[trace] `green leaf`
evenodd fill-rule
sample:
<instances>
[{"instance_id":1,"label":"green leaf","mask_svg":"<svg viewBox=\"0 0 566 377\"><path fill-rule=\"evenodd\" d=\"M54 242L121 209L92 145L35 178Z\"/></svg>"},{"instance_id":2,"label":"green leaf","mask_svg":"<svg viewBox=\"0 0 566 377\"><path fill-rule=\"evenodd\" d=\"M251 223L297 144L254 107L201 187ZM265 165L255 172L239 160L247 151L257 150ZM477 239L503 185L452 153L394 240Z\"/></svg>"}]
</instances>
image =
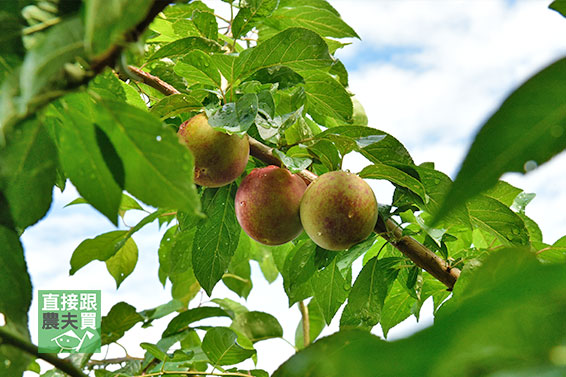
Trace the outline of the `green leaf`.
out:
<instances>
[{"instance_id":1,"label":"green leaf","mask_svg":"<svg viewBox=\"0 0 566 377\"><path fill-rule=\"evenodd\" d=\"M328 120L329 117L338 120L342 123L351 121L353 113L353 105L350 96L343 86L331 76L327 73L318 71L311 71L301 73L305 80L305 88L307 99L307 110L319 124L327 126L331 125Z\"/></svg>"},{"instance_id":2,"label":"green leaf","mask_svg":"<svg viewBox=\"0 0 566 377\"><path fill-rule=\"evenodd\" d=\"M169 323L167 327L162 336L163 338L171 336L183 329L192 323L208 318L217 317L229 317L229 314L224 310L220 308L216 307L210 307L205 306L187 310L181 313L174 317Z\"/></svg>"},{"instance_id":3,"label":"green leaf","mask_svg":"<svg viewBox=\"0 0 566 377\"><path fill-rule=\"evenodd\" d=\"M235 134L244 135L251 126L253 125L258 113L258 96L254 93L247 93L235 102L228 103L209 117L208 121L211 127L215 128L222 129L231 134Z\"/></svg>"},{"instance_id":4,"label":"green leaf","mask_svg":"<svg viewBox=\"0 0 566 377\"><path fill-rule=\"evenodd\" d=\"M329 67L332 63L332 59L328 52L328 47L322 38L315 33L306 29L298 28L290 28L261 43L257 46L241 53L237 61L234 74L235 78L244 78L261 69L282 65L286 66L298 72L309 70L321 69Z\"/></svg>"},{"instance_id":5,"label":"green leaf","mask_svg":"<svg viewBox=\"0 0 566 377\"><path fill-rule=\"evenodd\" d=\"M70 261L71 268L68 274L73 275L80 269L94 260L106 261L117 253L120 249L119 245L125 238L129 232L124 230L125 231L113 231L99 235L93 239L87 239L81 242L77 248L74 251Z\"/></svg>"},{"instance_id":6,"label":"green leaf","mask_svg":"<svg viewBox=\"0 0 566 377\"><path fill-rule=\"evenodd\" d=\"M244 348L238 343L236 333L229 328L221 327L215 327L209 330L208 330L202 342L202 349L210 361L214 365L232 365L243 361L251 357L256 354L256 350Z\"/></svg>"},{"instance_id":7,"label":"green leaf","mask_svg":"<svg viewBox=\"0 0 566 377\"><path fill-rule=\"evenodd\" d=\"M226 298L222 299L212 299L212 302L216 303L218 305L228 313L233 320L237 315L247 312L248 310L246 307L239 303L230 299Z\"/></svg>"},{"instance_id":8,"label":"green leaf","mask_svg":"<svg viewBox=\"0 0 566 377\"><path fill-rule=\"evenodd\" d=\"M412 313L412 308L416 301L416 299L412 297L402 283L397 279L391 287L390 291L382 307L381 312L380 324L385 337L387 337L389 330L409 317Z\"/></svg>"},{"instance_id":9,"label":"green leaf","mask_svg":"<svg viewBox=\"0 0 566 377\"><path fill-rule=\"evenodd\" d=\"M96 56L109 49L112 45L125 42L125 34L132 29L145 18L153 2L150 0L118 0L109 2L105 0L86 0L85 9L85 44L91 55Z\"/></svg>"},{"instance_id":10,"label":"green leaf","mask_svg":"<svg viewBox=\"0 0 566 377\"><path fill-rule=\"evenodd\" d=\"M176 63L174 72L186 79L189 87L195 84L208 85L219 88L221 87L221 78L218 70L213 63L211 56L200 50L193 50Z\"/></svg>"},{"instance_id":11,"label":"green leaf","mask_svg":"<svg viewBox=\"0 0 566 377\"><path fill-rule=\"evenodd\" d=\"M278 150L274 150L273 152L275 156L276 156L280 159L287 169L288 169L293 173L297 173L308 168L311 165L312 161L310 158L298 157L290 157Z\"/></svg>"},{"instance_id":12,"label":"green leaf","mask_svg":"<svg viewBox=\"0 0 566 377\"><path fill-rule=\"evenodd\" d=\"M182 113L197 111L203 108L202 102L196 98L187 94L172 94L174 95L167 96L157 102L150 108L150 112L161 119L170 118Z\"/></svg>"},{"instance_id":13,"label":"green leaf","mask_svg":"<svg viewBox=\"0 0 566 377\"><path fill-rule=\"evenodd\" d=\"M124 172L122 163L105 133L93 123L88 113L66 108L64 101L60 109L51 106L51 112L56 113L58 118L47 118L46 122L51 128L56 137L57 146L61 165L65 174L73 183L79 193L95 208L107 217L113 224L117 225L119 208L122 195L122 187L117 182L124 185Z\"/></svg>"},{"instance_id":14,"label":"green leaf","mask_svg":"<svg viewBox=\"0 0 566 377\"><path fill-rule=\"evenodd\" d=\"M529 234L523 222L520 217L506 206L498 201L486 196L481 195L476 197L468 203L469 214L473 224L490 233L497 237L503 245L512 245L521 246L529 244Z\"/></svg>"},{"instance_id":15,"label":"green leaf","mask_svg":"<svg viewBox=\"0 0 566 377\"><path fill-rule=\"evenodd\" d=\"M337 311L347 298L351 288L351 282L348 282L342 275L336 264L336 258L325 269L316 273L312 280L312 287L316 301L317 302L327 324L329 325Z\"/></svg>"},{"instance_id":16,"label":"green leaf","mask_svg":"<svg viewBox=\"0 0 566 377\"><path fill-rule=\"evenodd\" d=\"M222 279L224 284L231 290L240 296L240 297L247 298L253 286L251 278L250 257L251 242L249 236L246 235L245 232L241 231L238 246L232 258L228 267L228 273L224 275Z\"/></svg>"},{"instance_id":17,"label":"green leaf","mask_svg":"<svg viewBox=\"0 0 566 377\"><path fill-rule=\"evenodd\" d=\"M251 311L243 313L237 315L231 325L231 328L244 335L254 343L265 339L283 337L283 330L277 319L270 314L257 311Z\"/></svg>"},{"instance_id":18,"label":"green leaf","mask_svg":"<svg viewBox=\"0 0 566 377\"><path fill-rule=\"evenodd\" d=\"M358 151L372 162L390 165L400 164L413 165L413 161L405 147L396 139L392 136L382 131L368 127L356 126L342 126L328 129L321 133L316 135L316 139L324 139L334 142L343 155L354 150Z\"/></svg>"},{"instance_id":19,"label":"green leaf","mask_svg":"<svg viewBox=\"0 0 566 377\"><path fill-rule=\"evenodd\" d=\"M356 32L340 18L340 16L330 10L308 5L303 6L283 7L280 6L270 17L265 20L265 24L277 30L283 30L290 27L302 27L313 31L322 36L340 38L352 37L359 38Z\"/></svg>"},{"instance_id":20,"label":"green leaf","mask_svg":"<svg viewBox=\"0 0 566 377\"><path fill-rule=\"evenodd\" d=\"M289 300L289 306L296 302L311 296L313 292L310 281L311 277L315 274L316 270L314 262L314 258L316 250L316 246L309 238L300 242L296 245L286 254L283 266L280 266L279 268L283 277L284 288Z\"/></svg>"},{"instance_id":21,"label":"green leaf","mask_svg":"<svg viewBox=\"0 0 566 377\"><path fill-rule=\"evenodd\" d=\"M45 39L41 43L37 43L26 55L20 74L21 99L22 109L37 95L50 89L49 86L54 86L61 87L64 82L63 72L65 64L73 62L77 58L84 57L83 25L81 19L77 17L73 17L62 22L50 28L46 33Z\"/></svg>"},{"instance_id":22,"label":"green leaf","mask_svg":"<svg viewBox=\"0 0 566 377\"><path fill-rule=\"evenodd\" d=\"M499 201L509 207L513 204L518 195L524 191L519 189L504 181L498 181L496 185L489 189L485 191L484 195L490 197Z\"/></svg>"},{"instance_id":23,"label":"green leaf","mask_svg":"<svg viewBox=\"0 0 566 377\"><path fill-rule=\"evenodd\" d=\"M555 355L563 346L563 335L566 328L562 314L566 309L566 300L563 294L563 288L566 283L566 269L564 265L538 265L532 256L525 260L517 249L509 252L497 253L471 276L474 288L480 288L445 314L436 318L433 326L406 339L394 342L384 342L371 334L358 331L342 331L318 342L295 355L274 373L274 377L282 377L304 375L328 377L350 375L362 377L374 376L377 369L381 375L402 377L417 376L472 376L480 374L487 376L522 376L541 375L558 376L564 365L549 363L549 355ZM540 368L550 368L554 373L547 374L531 373Z\"/></svg>"},{"instance_id":24,"label":"green leaf","mask_svg":"<svg viewBox=\"0 0 566 377\"><path fill-rule=\"evenodd\" d=\"M566 79L566 57L550 65L532 77L510 95L479 131L460 169L453 185L437 215L439 219L453 208L494 185L504 172L525 172L547 161L555 155L563 151L566 146L566 87L562 84Z\"/></svg>"},{"instance_id":25,"label":"green leaf","mask_svg":"<svg viewBox=\"0 0 566 377\"><path fill-rule=\"evenodd\" d=\"M198 224L192 250L192 258L194 273L200 284L210 296L214 287L224 274L237 247L241 229L235 216L234 200L237 187L234 182L226 186L216 189L205 189L202 199L203 209L208 218Z\"/></svg>"},{"instance_id":26,"label":"green leaf","mask_svg":"<svg viewBox=\"0 0 566 377\"><path fill-rule=\"evenodd\" d=\"M192 228L193 229L178 232L173 238L173 242L170 247L169 255L167 257L167 267L168 275L171 276L182 273L188 270L192 269L192 250L196 229Z\"/></svg>"},{"instance_id":27,"label":"green leaf","mask_svg":"<svg viewBox=\"0 0 566 377\"><path fill-rule=\"evenodd\" d=\"M0 244L2 248L0 255L0 289L3 293L0 297L0 313L3 314L5 325L0 327L3 331L7 331L20 338L29 342L30 336L28 329L28 312L31 304L32 294L32 288L25 260L22 246L16 233L3 226L0 226ZM0 375L21 375L32 359L19 349L4 345L0 345Z\"/></svg>"},{"instance_id":28,"label":"green leaf","mask_svg":"<svg viewBox=\"0 0 566 377\"><path fill-rule=\"evenodd\" d=\"M379 179L385 179L395 184L409 189L418 195L425 202L429 201L423 184L417 179L397 168L396 167L382 164L374 164L364 168L359 174L360 178Z\"/></svg>"},{"instance_id":29,"label":"green leaf","mask_svg":"<svg viewBox=\"0 0 566 377\"><path fill-rule=\"evenodd\" d=\"M212 40L216 40L218 37L218 26L215 15L208 11L195 10L192 14L192 18L193 22L200 33L202 37Z\"/></svg>"},{"instance_id":30,"label":"green leaf","mask_svg":"<svg viewBox=\"0 0 566 377\"><path fill-rule=\"evenodd\" d=\"M220 52L220 45L213 41L199 37L188 37L176 40L162 47L147 59L148 62L154 60L165 58L174 60L183 56L194 50L200 50L208 52Z\"/></svg>"},{"instance_id":31,"label":"green leaf","mask_svg":"<svg viewBox=\"0 0 566 377\"><path fill-rule=\"evenodd\" d=\"M178 209L197 214L200 213L200 201L193 182L194 170L194 160L188 149L181 143L175 132L144 111L126 104L107 101L99 101L100 108L97 115L100 119L97 123L107 134L124 164L125 174L125 188L139 199L150 205L157 207Z\"/></svg>"},{"instance_id":32,"label":"green leaf","mask_svg":"<svg viewBox=\"0 0 566 377\"><path fill-rule=\"evenodd\" d=\"M554 0L549 6L549 8L554 10L558 12L565 17L566 17L566 0Z\"/></svg>"},{"instance_id":33,"label":"green leaf","mask_svg":"<svg viewBox=\"0 0 566 377\"><path fill-rule=\"evenodd\" d=\"M166 353L159 349L156 345L144 342L142 342L141 344L140 342L140 347L147 351L150 354L154 357L161 361L164 361L168 359L168 357Z\"/></svg>"},{"instance_id":34,"label":"green leaf","mask_svg":"<svg viewBox=\"0 0 566 377\"><path fill-rule=\"evenodd\" d=\"M143 317L137 313L134 307L124 302L119 302L113 306L107 315L102 317L101 328L101 335L102 345L113 343L122 337L126 331L130 329L139 322L143 321Z\"/></svg>"},{"instance_id":35,"label":"green leaf","mask_svg":"<svg viewBox=\"0 0 566 377\"><path fill-rule=\"evenodd\" d=\"M109 272L116 281L116 288L119 288L124 279L132 273L138 260L138 248L134 240L130 237L120 249L112 256L106 260L106 265Z\"/></svg>"},{"instance_id":36,"label":"green leaf","mask_svg":"<svg viewBox=\"0 0 566 377\"><path fill-rule=\"evenodd\" d=\"M0 149L0 188L9 206L12 219L16 226L23 229L35 223L45 215L51 205L53 185L55 185L57 160L56 150L46 131L37 120L31 119L24 122L7 136L6 145Z\"/></svg>"},{"instance_id":37,"label":"green leaf","mask_svg":"<svg viewBox=\"0 0 566 377\"><path fill-rule=\"evenodd\" d=\"M359 327L369 331L379 322L383 305L391 287L397 276L398 270L392 267L399 261L397 259L385 258L379 260L375 257L365 264L357 278L348 297L348 302L344 309L340 322L340 329L355 327Z\"/></svg>"},{"instance_id":38,"label":"green leaf","mask_svg":"<svg viewBox=\"0 0 566 377\"><path fill-rule=\"evenodd\" d=\"M273 12L278 5L278 0L249 0L244 3L246 5L240 9L232 24L232 32L234 39L246 34L255 26L257 20L259 20L268 16Z\"/></svg>"}]
</instances>

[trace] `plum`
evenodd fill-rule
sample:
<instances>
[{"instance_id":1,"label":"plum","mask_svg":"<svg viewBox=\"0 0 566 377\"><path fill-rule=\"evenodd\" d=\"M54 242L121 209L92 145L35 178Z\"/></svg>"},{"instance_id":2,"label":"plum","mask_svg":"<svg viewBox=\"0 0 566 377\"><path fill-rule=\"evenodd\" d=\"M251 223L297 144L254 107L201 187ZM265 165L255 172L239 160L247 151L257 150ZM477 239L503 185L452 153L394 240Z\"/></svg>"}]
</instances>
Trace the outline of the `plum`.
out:
<instances>
[{"instance_id":1,"label":"plum","mask_svg":"<svg viewBox=\"0 0 566 377\"><path fill-rule=\"evenodd\" d=\"M263 244L270 245L280 245L292 240L302 233L302 228L299 216L299 209L301 198L307 187L304 181L298 176L285 169L273 165L254 169L242 181L237 191L235 199L235 210L237 219L241 227L250 237Z\"/></svg>"},{"instance_id":2,"label":"plum","mask_svg":"<svg viewBox=\"0 0 566 377\"><path fill-rule=\"evenodd\" d=\"M216 130L211 127L205 114L201 113L182 123L179 129L178 133L193 154L195 161L195 174L194 179L197 184L208 187L220 187L231 183L243 173L246 167L249 156L249 145L247 135L244 138L237 135L230 135Z\"/></svg>"},{"instance_id":3,"label":"plum","mask_svg":"<svg viewBox=\"0 0 566 377\"><path fill-rule=\"evenodd\" d=\"M342 171L332 171L322 175L309 185L303 196L300 206L300 215L302 224L306 233L316 244L325 249L337 251L347 249L368 237L374 228L377 221L378 207L375 196L370 186L357 175Z\"/></svg>"}]
</instances>

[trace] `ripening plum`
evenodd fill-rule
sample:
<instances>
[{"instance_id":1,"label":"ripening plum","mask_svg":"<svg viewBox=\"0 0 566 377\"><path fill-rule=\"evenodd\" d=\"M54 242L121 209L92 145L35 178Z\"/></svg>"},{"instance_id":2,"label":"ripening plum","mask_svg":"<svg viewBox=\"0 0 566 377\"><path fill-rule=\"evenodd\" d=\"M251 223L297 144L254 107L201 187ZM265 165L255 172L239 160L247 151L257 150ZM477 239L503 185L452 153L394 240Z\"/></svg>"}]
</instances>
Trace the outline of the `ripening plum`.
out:
<instances>
[{"instance_id":1,"label":"ripening plum","mask_svg":"<svg viewBox=\"0 0 566 377\"><path fill-rule=\"evenodd\" d=\"M242 181L237 191L235 199L235 210L237 219L241 227L250 237L263 244L270 245L279 245L291 241L303 232L299 215L299 209L301 198L307 187L304 181L298 176L285 169L274 166L253 169Z\"/></svg>"},{"instance_id":2,"label":"ripening plum","mask_svg":"<svg viewBox=\"0 0 566 377\"><path fill-rule=\"evenodd\" d=\"M374 228L377 221L378 207L375 196L371 188L363 179L352 173L341 171L332 171L322 175L310 184L303 196L300 207L300 213L301 221L305 231L316 244L325 249L337 251L347 249L368 237Z\"/></svg>"},{"instance_id":3,"label":"ripening plum","mask_svg":"<svg viewBox=\"0 0 566 377\"><path fill-rule=\"evenodd\" d=\"M241 175L246 167L249 155L249 146L247 135L243 138L237 135L230 135L216 130L211 127L205 114L201 113L182 123L178 132L182 139L191 151L195 159L195 183L208 187L220 187L229 184Z\"/></svg>"}]
</instances>

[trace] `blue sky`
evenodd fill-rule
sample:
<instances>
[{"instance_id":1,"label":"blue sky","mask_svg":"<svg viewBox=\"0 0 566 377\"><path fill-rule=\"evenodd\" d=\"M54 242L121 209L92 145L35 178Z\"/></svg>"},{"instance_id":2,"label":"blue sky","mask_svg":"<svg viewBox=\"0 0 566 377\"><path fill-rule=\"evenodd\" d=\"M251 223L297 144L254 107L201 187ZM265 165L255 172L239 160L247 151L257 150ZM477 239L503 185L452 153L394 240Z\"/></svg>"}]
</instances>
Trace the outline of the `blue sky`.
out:
<instances>
[{"instance_id":1,"label":"blue sky","mask_svg":"<svg viewBox=\"0 0 566 377\"><path fill-rule=\"evenodd\" d=\"M566 20L546 8L550 1L518 1L402 0L394 1L330 0L362 38L339 53L350 73L350 89L366 108L371 126L390 133L404 143L417 162L434 161L440 170L453 176L477 129L509 92L531 74L561 55L566 55ZM169 291L162 288L157 279L157 249L162 232L154 223L134 236L140 249L138 267L118 290L102 262L94 262L68 277L69 261L74 249L83 240L114 229L111 223L101 215L83 205L62 208L79 195L71 187L62 194L57 191L49 216L24 234L24 245L34 289L102 289L103 315L118 301L127 301L140 310L164 303L170 299ZM566 187L566 177L563 173L566 159L564 154L527 176L511 175L505 178L528 191L537 193L537 197L526 212L540 224L547 242L552 242L566 233L566 193L561 188ZM285 338L293 341L295 328L300 316L296 306L289 310L280 279L271 285L267 284L254 263L253 268L254 290L245 304L252 310L267 311L282 319ZM272 370L293 353L292 348L279 339L258 343L259 367ZM136 345L141 341L156 342L167 320L150 329L136 330L122 341L132 355L141 356L144 352ZM416 325L413 318L391 332L392 339L431 323L430 306L425 306L422 325ZM391 201L391 186L386 183L371 182L380 203ZM360 171L367 161L358 156L350 156L345 167L353 171ZM32 336L36 336L37 304L34 300L30 314ZM212 294L217 297L239 298L219 284ZM118 357L124 354L119 347L111 347L109 355ZM143 215L134 213L127 220L130 225ZM203 295L195 300L205 302L209 299ZM326 333L337 329L335 322ZM548 208L560 208L552 213Z\"/></svg>"}]
</instances>

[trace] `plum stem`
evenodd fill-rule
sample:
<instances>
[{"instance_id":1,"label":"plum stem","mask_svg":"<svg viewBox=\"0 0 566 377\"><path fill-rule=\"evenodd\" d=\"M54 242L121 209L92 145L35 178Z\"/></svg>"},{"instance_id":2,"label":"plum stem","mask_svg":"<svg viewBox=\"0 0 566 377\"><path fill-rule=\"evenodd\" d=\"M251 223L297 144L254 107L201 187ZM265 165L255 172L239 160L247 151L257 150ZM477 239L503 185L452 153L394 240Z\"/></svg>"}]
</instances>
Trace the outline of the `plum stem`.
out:
<instances>
[{"instance_id":1,"label":"plum stem","mask_svg":"<svg viewBox=\"0 0 566 377\"><path fill-rule=\"evenodd\" d=\"M307 307L302 300L299 303L299 307L301 314L302 318L303 340L303 346L306 347L310 344L310 325L309 312Z\"/></svg>"}]
</instances>

